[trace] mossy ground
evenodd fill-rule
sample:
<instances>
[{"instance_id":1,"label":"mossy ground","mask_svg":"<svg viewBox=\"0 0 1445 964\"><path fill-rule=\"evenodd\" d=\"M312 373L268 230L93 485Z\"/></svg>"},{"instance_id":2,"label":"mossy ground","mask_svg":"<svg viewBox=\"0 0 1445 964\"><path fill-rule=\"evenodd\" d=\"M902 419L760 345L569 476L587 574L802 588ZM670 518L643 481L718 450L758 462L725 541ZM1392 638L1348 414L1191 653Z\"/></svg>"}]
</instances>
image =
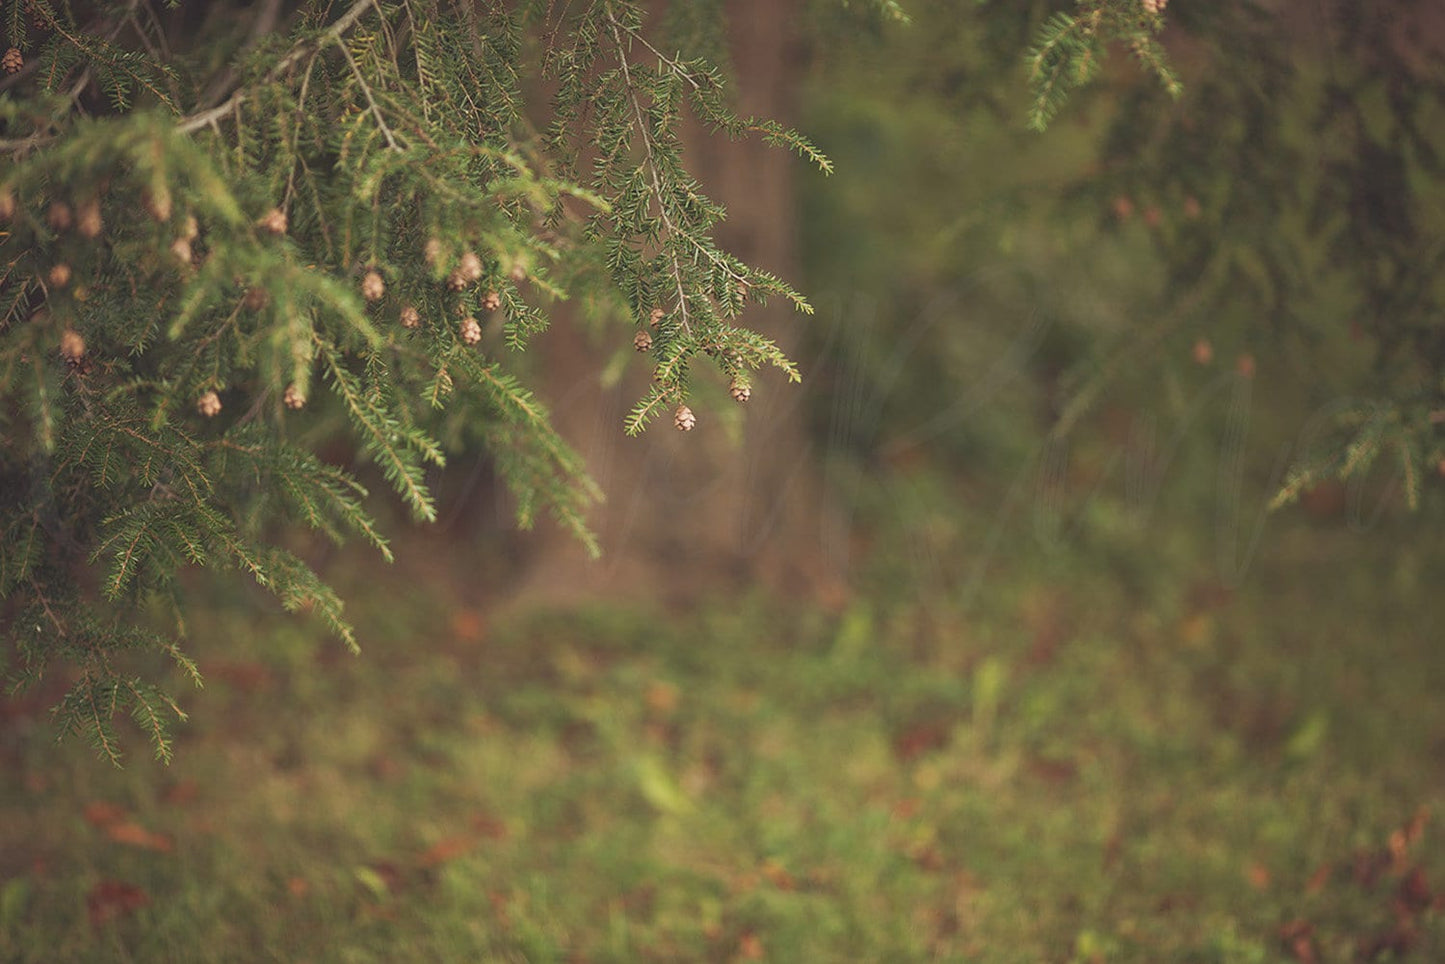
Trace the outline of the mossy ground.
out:
<instances>
[{"instance_id":1,"label":"mossy ground","mask_svg":"<svg viewBox=\"0 0 1445 964\"><path fill-rule=\"evenodd\" d=\"M1438 960L1445 955L1445 916L1431 890L1445 875L1439 811L1445 799L1445 656L1438 646L1438 562L1402 547L1399 532L1297 522L1272 532L1238 588L1223 587L1188 533L1131 572L1084 551L1000 550L980 590L966 597L925 579L872 582L832 609L784 607L761 594L676 612L624 607L497 620L437 564L401 579L348 555L334 569L361 626L366 652L355 659L296 624L233 598L194 629L207 688L184 699L191 713L170 768L148 762L139 736L126 770L111 769L80 742L55 746L43 715L7 721L0 793L0 959L30 961L1271 961Z\"/></svg>"}]
</instances>

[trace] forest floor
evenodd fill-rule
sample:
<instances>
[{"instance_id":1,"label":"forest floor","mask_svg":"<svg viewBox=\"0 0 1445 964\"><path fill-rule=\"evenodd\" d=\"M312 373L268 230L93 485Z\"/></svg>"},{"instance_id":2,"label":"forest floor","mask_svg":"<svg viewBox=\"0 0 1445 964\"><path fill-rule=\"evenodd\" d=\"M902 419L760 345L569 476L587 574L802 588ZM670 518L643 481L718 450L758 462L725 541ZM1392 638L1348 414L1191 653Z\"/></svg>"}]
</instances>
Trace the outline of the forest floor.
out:
<instances>
[{"instance_id":1,"label":"forest floor","mask_svg":"<svg viewBox=\"0 0 1445 964\"><path fill-rule=\"evenodd\" d=\"M81 740L57 745L41 704L9 703L0 733L0 961L981 961L1302 962L1445 959L1445 681L1439 562L1390 533L1300 522L1269 534L1239 587L1213 577L1214 548L1145 532L1123 562L1096 546L1047 554L1001 549L979 592L948 593L942 580L881 575L830 608L788 609L760 594L669 612L623 606L495 619L483 601L486 572L413 545L384 573L359 552L339 555L330 574L350 601L365 651L358 659L252 596L224 598L191 628L207 687L181 695L188 712L170 767L152 762L137 734L124 770L102 763Z\"/></svg>"}]
</instances>

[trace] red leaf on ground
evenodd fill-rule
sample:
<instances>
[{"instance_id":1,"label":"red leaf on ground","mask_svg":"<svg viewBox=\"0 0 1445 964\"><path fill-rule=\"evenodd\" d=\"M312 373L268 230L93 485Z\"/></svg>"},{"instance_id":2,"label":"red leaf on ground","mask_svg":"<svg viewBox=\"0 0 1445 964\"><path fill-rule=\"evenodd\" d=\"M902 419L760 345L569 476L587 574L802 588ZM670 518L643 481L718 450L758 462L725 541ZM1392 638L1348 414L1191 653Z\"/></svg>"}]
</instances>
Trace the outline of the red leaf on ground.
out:
<instances>
[{"instance_id":1,"label":"red leaf on ground","mask_svg":"<svg viewBox=\"0 0 1445 964\"><path fill-rule=\"evenodd\" d=\"M645 695L645 701L649 710L658 715L665 716L671 715L677 708L680 697L680 691L674 684L661 680L655 680L648 685Z\"/></svg>"},{"instance_id":2,"label":"red leaf on ground","mask_svg":"<svg viewBox=\"0 0 1445 964\"><path fill-rule=\"evenodd\" d=\"M1279 929L1279 937L1288 953L1301 964L1317 964L1318 957L1313 934L1313 925L1305 920L1297 919L1283 924Z\"/></svg>"},{"instance_id":3,"label":"red leaf on ground","mask_svg":"<svg viewBox=\"0 0 1445 964\"><path fill-rule=\"evenodd\" d=\"M91 889L86 899L88 916L91 925L98 927L112 920L132 913L150 902L148 895L138 886L118 881L102 880Z\"/></svg>"},{"instance_id":4,"label":"red leaf on ground","mask_svg":"<svg viewBox=\"0 0 1445 964\"><path fill-rule=\"evenodd\" d=\"M781 890L790 891L796 889L796 881L781 863L772 859L765 861L761 869L762 874L772 885Z\"/></svg>"},{"instance_id":5,"label":"red leaf on ground","mask_svg":"<svg viewBox=\"0 0 1445 964\"><path fill-rule=\"evenodd\" d=\"M479 643L485 638L486 630L485 622L482 615L478 610L467 608L459 608L452 611L450 617L450 630L457 641L465 643Z\"/></svg>"},{"instance_id":6,"label":"red leaf on ground","mask_svg":"<svg viewBox=\"0 0 1445 964\"><path fill-rule=\"evenodd\" d=\"M472 829L487 839L502 840L508 836L506 825L499 819L489 813L480 813L472 818L471 823Z\"/></svg>"},{"instance_id":7,"label":"red leaf on ground","mask_svg":"<svg viewBox=\"0 0 1445 964\"><path fill-rule=\"evenodd\" d=\"M909 762L928 752L942 749L950 742L952 729L951 723L943 721L931 721L912 726L903 731L894 741L895 754L904 762Z\"/></svg>"},{"instance_id":8,"label":"red leaf on ground","mask_svg":"<svg viewBox=\"0 0 1445 964\"><path fill-rule=\"evenodd\" d=\"M93 826L103 828L125 819L126 811L118 805L104 801L95 801L86 805L84 809L84 819Z\"/></svg>"},{"instance_id":9,"label":"red leaf on ground","mask_svg":"<svg viewBox=\"0 0 1445 964\"><path fill-rule=\"evenodd\" d=\"M1417 865L1400 883L1397 893L1397 898L1405 911L1412 915L1417 914L1431 906L1434 901L1434 896L1427 882L1422 868Z\"/></svg>"},{"instance_id":10,"label":"red leaf on ground","mask_svg":"<svg viewBox=\"0 0 1445 964\"><path fill-rule=\"evenodd\" d=\"M199 797L199 784L193 780L183 780L166 788L161 797L162 801L168 804L178 806L184 806L194 802Z\"/></svg>"},{"instance_id":11,"label":"red leaf on ground","mask_svg":"<svg viewBox=\"0 0 1445 964\"><path fill-rule=\"evenodd\" d=\"M1069 760L1037 757L1032 759L1028 763L1029 772L1045 783L1057 786L1071 782L1077 777L1077 766Z\"/></svg>"},{"instance_id":12,"label":"red leaf on ground","mask_svg":"<svg viewBox=\"0 0 1445 964\"><path fill-rule=\"evenodd\" d=\"M420 858L420 862L423 867L434 867L453 860L474 848L477 840L469 835L458 835L445 838L439 841L426 850Z\"/></svg>"},{"instance_id":13,"label":"red leaf on ground","mask_svg":"<svg viewBox=\"0 0 1445 964\"><path fill-rule=\"evenodd\" d=\"M921 801L915 797L907 797L899 800L892 809L892 817L901 820L908 820L917 814L921 807Z\"/></svg>"},{"instance_id":14,"label":"red leaf on ground","mask_svg":"<svg viewBox=\"0 0 1445 964\"><path fill-rule=\"evenodd\" d=\"M154 833L131 821L110 824L106 829L107 836L115 842L161 852L171 852L174 848L170 838L162 834Z\"/></svg>"},{"instance_id":15,"label":"red leaf on ground","mask_svg":"<svg viewBox=\"0 0 1445 964\"><path fill-rule=\"evenodd\" d=\"M1247 867L1246 877L1251 886L1258 890L1264 890L1269 887L1272 877L1268 868L1262 864L1256 862Z\"/></svg>"}]
</instances>

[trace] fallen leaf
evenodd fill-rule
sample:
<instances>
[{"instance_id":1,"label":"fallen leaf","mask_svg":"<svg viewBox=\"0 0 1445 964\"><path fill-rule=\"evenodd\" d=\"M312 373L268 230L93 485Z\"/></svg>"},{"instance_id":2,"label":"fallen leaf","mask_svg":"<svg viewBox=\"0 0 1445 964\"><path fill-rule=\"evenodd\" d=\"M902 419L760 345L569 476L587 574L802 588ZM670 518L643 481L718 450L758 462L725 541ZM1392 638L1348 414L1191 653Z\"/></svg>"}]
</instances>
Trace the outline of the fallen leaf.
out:
<instances>
[{"instance_id":1,"label":"fallen leaf","mask_svg":"<svg viewBox=\"0 0 1445 964\"><path fill-rule=\"evenodd\" d=\"M926 753L944 748L950 741L952 733L952 723L940 720L916 724L904 730L894 741L894 751L902 762L910 762Z\"/></svg>"},{"instance_id":2,"label":"fallen leaf","mask_svg":"<svg viewBox=\"0 0 1445 964\"><path fill-rule=\"evenodd\" d=\"M300 898L309 893L310 887L309 883L302 877L289 877L286 883L288 893L293 897Z\"/></svg>"},{"instance_id":3,"label":"fallen leaf","mask_svg":"<svg viewBox=\"0 0 1445 964\"><path fill-rule=\"evenodd\" d=\"M474 816L470 822L472 829L487 839L498 840L505 839L508 835L507 827L503 821L490 814L483 812Z\"/></svg>"},{"instance_id":4,"label":"fallen leaf","mask_svg":"<svg viewBox=\"0 0 1445 964\"><path fill-rule=\"evenodd\" d=\"M796 882L793 877L779 861L772 859L767 859L761 868L762 876L780 890L790 891L796 889Z\"/></svg>"},{"instance_id":5,"label":"fallen leaf","mask_svg":"<svg viewBox=\"0 0 1445 964\"><path fill-rule=\"evenodd\" d=\"M92 926L98 927L110 921L130 914L150 903L148 895L138 886L118 881L102 880L91 889L86 899L88 918Z\"/></svg>"},{"instance_id":6,"label":"fallen leaf","mask_svg":"<svg viewBox=\"0 0 1445 964\"><path fill-rule=\"evenodd\" d=\"M435 867L461 856L474 848L477 840L469 835L457 835L442 839L426 850L420 858L420 862L423 867Z\"/></svg>"},{"instance_id":7,"label":"fallen leaf","mask_svg":"<svg viewBox=\"0 0 1445 964\"><path fill-rule=\"evenodd\" d=\"M1073 762L1063 759L1043 758L1032 758L1028 764L1028 770L1043 782L1056 786L1072 782L1077 777L1077 767Z\"/></svg>"},{"instance_id":8,"label":"fallen leaf","mask_svg":"<svg viewBox=\"0 0 1445 964\"><path fill-rule=\"evenodd\" d=\"M1251 886L1258 890L1264 890L1268 888L1271 882L1271 874L1268 868L1262 864L1256 862L1251 864L1246 870L1246 877Z\"/></svg>"},{"instance_id":9,"label":"fallen leaf","mask_svg":"<svg viewBox=\"0 0 1445 964\"><path fill-rule=\"evenodd\" d=\"M921 807L921 800L916 797L907 797L899 800L892 809L892 817L901 820L908 820L917 814Z\"/></svg>"},{"instance_id":10,"label":"fallen leaf","mask_svg":"<svg viewBox=\"0 0 1445 964\"><path fill-rule=\"evenodd\" d=\"M103 828L126 818L126 811L118 805L104 801L95 801L86 805L83 812L85 820L94 826Z\"/></svg>"},{"instance_id":11,"label":"fallen leaf","mask_svg":"<svg viewBox=\"0 0 1445 964\"><path fill-rule=\"evenodd\" d=\"M761 960L764 956L763 944L755 934L748 932L742 935L739 941L738 955L745 960Z\"/></svg>"},{"instance_id":12,"label":"fallen leaf","mask_svg":"<svg viewBox=\"0 0 1445 964\"><path fill-rule=\"evenodd\" d=\"M1431 906L1434 901L1434 896L1427 882L1422 868L1417 865L1401 880L1397 893L1397 898L1404 909L1411 915L1420 913Z\"/></svg>"},{"instance_id":13,"label":"fallen leaf","mask_svg":"<svg viewBox=\"0 0 1445 964\"><path fill-rule=\"evenodd\" d=\"M680 692L677 686L665 681L657 680L648 685L645 695L645 701L648 709L659 715L671 715L676 709L679 702Z\"/></svg>"},{"instance_id":14,"label":"fallen leaf","mask_svg":"<svg viewBox=\"0 0 1445 964\"><path fill-rule=\"evenodd\" d=\"M131 821L110 824L105 831L111 841L161 852L171 852L174 848L170 838L162 834L154 833Z\"/></svg>"},{"instance_id":15,"label":"fallen leaf","mask_svg":"<svg viewBox=\"0 0 1445 964\"><path fill-rule=\"evenodd\" d=\"M1314 940L1313 925L1306 920L1296 919L1281 925L1278 932L1279 937L1285 948L1299 964L1317 964L1318 958Z\"/></svg>"},{"instance_id":16,"label":"fallen leaf","mask_svg":"<svg viewBox=\"0 0 1445 964\"><path fill-rule=\"evenodd\" d=\"M161 798L163 802L176 806L184 806L192 803L199 797L199 784L193 780L182 780L168 787L163 793Z\"/></svg>"},{"instance_id":17,"label":"fallen leaf","mask_svg":"<svg viewBox=\"0 0 1445 964\"><path fill-rule=\"evenodd\" d=\"M1306 883L1306 892L1311 895L1319 894L1328 884L1333 874L1333 866L1326 862L1318 867Z\"/></svg>"},{"instance_id":18,"label":"fallen leaf","mask_svg":"<svg viewBox=\"0 0 1445 964\"><path fill-rule=\"evenodd\" d=\"M480 611L469 608L458 608L452 611L450 618L450 626L452 634L457 641L465 643L477 643L482 641L486 634L486 628L485 621Z\"/></svg>"}]
</instances>

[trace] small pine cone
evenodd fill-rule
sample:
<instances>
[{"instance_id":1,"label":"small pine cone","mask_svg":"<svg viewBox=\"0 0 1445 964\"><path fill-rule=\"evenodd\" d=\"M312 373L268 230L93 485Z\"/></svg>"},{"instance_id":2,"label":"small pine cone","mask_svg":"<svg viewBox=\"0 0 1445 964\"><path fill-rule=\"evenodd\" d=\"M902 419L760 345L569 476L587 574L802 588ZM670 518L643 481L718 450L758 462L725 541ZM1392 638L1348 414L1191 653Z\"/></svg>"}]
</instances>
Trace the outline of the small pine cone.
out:
<instances>
[{"instance_id":1,"label":"small pine cone","mask_svg":"<svg viewBox=\"0 0 1445 964\"><path fill-rule=\"evenodd\" d=\"M193 241L199 236L199 226L196 218L192 215L187 215L183 223L182 237L188 241Z\"/></svg>"},{"instance_id":2,"label":"small pine cone","mask_svg":"<svg viewBox=\"0 0 1445 964\"><path fill-rule=\"evenodd\" d=\"M86 349L86 345L82 336L72 329L67 328L61 335L60 346L60 353L67 362L78 363L84 356Z\"/></svg>"},{"instance_id":3,"label":"small pine cone","mask_svg":"<svg viewBox=\"0 0 1445 964\"><path fill-rule=\"evenodd\" d=\"M20 50L16 47L12 46L6 50L2 57L0 55L0 65L7 74L14 74L20 71L24 65L24 59Z\"/></svg>"},{"instance_id":4,"label":"small pine cone","mask_svg":"<svg viewBox=\"0 0 1445 964\"><path fill-rule=\"evenodd\" d=\"M424 250L424 254L426 261L430 264L435 265L440 262L443 252L443 247L441 241L436 238L431 238L425 243Z\"/></svg>"},{"instance_id":5,"label":"small pine cone","mask_svg":"<svg viewBox=\"0 0 1445 964\"><path fill-rule=\"evenodd\" d=\"M652 347L653 341L652 336L646 331L638 331L635 336L633 342L635 349L639 352L647 352Z\"/></svg>"},{"instance_id":6,"label":"small pine cone","mask_svg":"<svg viewBox=\"0 0 1445 964\"><path fill-rule=\"evenodd\" d=\"M666 314L662 308L655 307L650 311L649 322L652 327L658 327Z\"/></svg>"},{"instance_id":7,"label":"small pine cone","mask_svg":"<svg viewBox=\"0 0 1445 964\"><path fill-rule=\"evenodd\" d=\"M73 212L69 205L64 202L56 201L51 204L47 211L47 222L55 231L63 231L69 229L73 223Z\"/></svg>"},{"instance_id":8,"label":"small pine cone","mask_svg":"<svg viewBox=\"0 0 1445 964\"><path fill-rule=\"evenodd\" d=\"M219 414L222 408L221 400L216 391L212 390L205 393L196 402L197 411L203 416L209 418Z\"/></svg>"},{"instance_id":9,"label":"small pine cone","mask_svg":"<svg viewBox=\"0 0 1445 964\"><path fill-rule=\"evenodd\" d=\"M247 289L242 300L243 306L250 311L259 311L267 306L269 299L269 293L264 287L256 286Z\"/></svg>"},{"instance_id":10,"label":"small pine cone","mask_svg":"<svg viewBox=\"0 0 1445 964\"><path fill-rule=\"evenodd\" d=\"M736 401L740 403L745 403L750 399L751 393L751 387L737 379L733 379L729 386L729 395Z\"/></svg>"},{"instance_id":11,"label":"small pine cone","mask_svg":"<svg viewBox=\"0 0 1445 964\"><path fill-rule=\"evenodd\" d=\"M674 413L674 426L680 431L686 432L692 430L696 424L696 417L690 408L685 405L680 405Z\"/></svg>"},{"instance_id":12,"label":"small pine cone","mask_svg":"<svg viewBox=\"0 0 1445 964\"><path fill-rule=\"evenodd\" d=\"M459 291L483 277L484 270L481 260L474 252L468 251L463 254L457 266L448 278L448 286L454 291Z\"/></svg>"},{"instance_id":13,"label":"small pine cone","mask_svg":"<svg viewBox=\"0 0 1445 964\"><path fill-rule=\"evenodd\" d=\"M462 320L460 327L460 334L463 341L469 345L474 345L480 342L482 335L482 330L480 325L475 318L470 316Z\"/></svg>"},{"instance_id":14,"label":"small pine cone","mask_svg":"<svg viewBox=\"0 0 1445 964\"><path fill-rule=\"evenodd\" d=\"M155 222L162 223L169 221L173 212L173 206L172 197L168 189L163 185L155 192L146 191L143 196L143 206Z\"/></svg>"},{"instance_id":15,"label":"small pine cone","mask_svg":"<svg viewBox=\"0 0 1445 964\"><path fill-rule=\"evenodd\" d=\"M407 305L400 311L400 322L403 327L409 329L415 329L420 327L421 319L418 311L412 305Z\"/></svg>"},{"instance_id":16,"label":"small pine cone","mask_svg":"<svg viewBox=\"0 0 1445 964\"><path fill-rule=\"evenodd\" d=\"M488 311L495 311L499 309L501 305L501 300L499 294L495 291L489 291L481 298L481 304L482 308Z\"/></svg>"},{"instance_id":17,"label":"small pine cone","mask_svg":"<svg viewBox=\"0 0 1445 964\"><path fill-rule=\"evenodd\" d=\"M462 256L458 264L457 271L470 283L479 280L484 272L483 266L479 257L473 251L467 251Z\"/></svg>"},{"instance_id":18,"label":"small pine cone","mask_svg":"<svg viewBox=\"0 0 1445 964\"><path fill-rule=\"evenodd\" d=\"M68 264L62 263L55 264L51 267L47 275L47 280L50 286L54 288L63 288L68 285L72 278L72 271Z\"/></svg>"},{"instance_id":19,"label":"small pine cone","mask_svg":"<svg viewBox=\"0 0 1445 964\"><path fill-rule=\"evenodd\" d=\"M300 410L306 403L306 399L294 383L287 386L283 394L283 402L286 407L292 410Z\"/></svg>"},{"instance_id":20,"label":"small pine cone","mask_svg":"<svg viewBox=\"0 0 1445 964\"><path fill-rule=\"evenodd\" d=\"M256 221L256 225L262 230L275 235L283 235L287 232L288 226L287 214L278 208L272 208Z\"/></svg>"},{"instance_id":21,"label":"small pine cone","mask_svg":"<svg viewBox=\"0 0 1445 964\"><path fill-rule=\"evenodd\" d=\"M385 284L379 272L372 270L366 273L361 282L361 292L366 301L373 303L382 299L385 293Z\"/></svg>"},{"instance_id":22,"label":"small pine cone","mask_svg":"<svg viewBox=\"0 0 1445 964\"><path fill-rule=\"evenodd\" d=\"M183 237L176 239L171 245L169 249L174 258L182 265L187 267L191 266L193 258L193 253L190 241Z\"/></svg>"},{"instance_id":23,"label":"small pine cone","mask_svg":"<svg viewBox=\"0 0 1445 964\"><path fill-rule=\"evenodd\" d=\"M519 284L523 282L527 279L528 275L526 267L520 263L516 263L512 267L509 274L512 281Z\"/></svg>"},{"instance_id":24,"label":"small pine cone","mask_svg":"<svg viewBox=\"0 0 1445 964\"><path fill-rule=\"evenodd\" d=\"M99 201L92 199L81 205L77 213L76 229L79 234L88 239L95 239L103 232L103 223Z\"/></svg>"}]
</instances>

